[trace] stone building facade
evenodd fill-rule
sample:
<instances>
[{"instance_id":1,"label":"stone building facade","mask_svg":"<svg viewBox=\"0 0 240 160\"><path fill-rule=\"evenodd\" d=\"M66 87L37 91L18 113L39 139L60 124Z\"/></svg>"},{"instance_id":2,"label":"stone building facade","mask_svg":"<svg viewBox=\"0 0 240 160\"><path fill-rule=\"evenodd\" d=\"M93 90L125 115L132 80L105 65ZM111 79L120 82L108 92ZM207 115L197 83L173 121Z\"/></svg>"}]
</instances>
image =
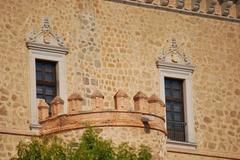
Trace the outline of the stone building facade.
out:
<instances>
[{"instance_id":1,"label":"stone building facade","mask_svg":"<svg viewBox=\"0 0 240 160\"><path fill-rule=\"evenodd\" d=\"M16 155L16 146L20 140L25 140L35 136L54 134L67 140L78 139L83 131L87 124L101 128L103 138L112 138L115 143L127 141L136 148L141 144L146 144L152 148L153 154L153 159L182 160L221 160L240 159L240 66L239 62L240 54L240 0L234 0L143 0L18 0L0 0L0 126L0 160L7 160ZM167 78L181 82L182 94L182 112L184 127L182 138L177 139L174 131L174 138L168 137L171 133L166 112L170 115L176 112L169 110L167 91ZM38 83L38 72L53 73L52 71L38 70L37 64L45 64L45 60L54 66L55 83L51 93L43 95L45 100L37 98L41 95L43 84ZM52 111L49 117L49 107Z\"/></svg>"}]
</instances>

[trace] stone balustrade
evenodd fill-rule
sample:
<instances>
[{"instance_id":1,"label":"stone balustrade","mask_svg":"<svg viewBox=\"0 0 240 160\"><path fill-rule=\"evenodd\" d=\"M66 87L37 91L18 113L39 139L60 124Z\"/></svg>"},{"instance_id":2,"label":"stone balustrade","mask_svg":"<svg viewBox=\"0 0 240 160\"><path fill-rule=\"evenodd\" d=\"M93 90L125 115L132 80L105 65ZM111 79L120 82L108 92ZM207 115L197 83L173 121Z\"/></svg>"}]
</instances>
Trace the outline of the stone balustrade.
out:
<instances>
[{"instance_id":1,"label":"stone balustrade","mask_svg":"<svg viewBox=\"0 0 240 160\"><path fill-rule=\"evenodd\" d=\"M186 13L203 16L207 17L220 19L231 20L235 19L237 21L235 22L239 22L240 16L240 0L204 0L206 1L200 0L187 0L189 1L183 0L177 0L173 1L165 0L107 0L105 1L110 1L140 6L152 7L156 9L163 9L176 12L178 11L181 13Z\"/></svg>"},{"instance_id":2,"label":"stone balustrade","mask_svg":"<svg viewBox=\"0 0 240 160\"><path fill-rule=\"evenodd\" d=\"M120 90L113 96L115 104L115 106L112 110L108 110L104 109L104 95L100 91L96 90L91 96L91 110L89 111L83 109L83 99L80 94L75 93L71 94L68 99L68 106L67 113L63 113L64 109L64 101L58 96L53 99L51 103L51 114L49 117L49 110L47 105L44 100L40 100L38 107L39 118L39 122L42 127L40 132L43 134L47 134L69 130L75 129L84 128L89 125L99 127L115 126L126 127L137 127L144 128L145 126L142 121L142 119L147 117L147 123L149 123L150 129L161 131L162 133L166 134L165 127L165 116L166 112L164 103L155 95L148 97L141 91L137 92L133 98L134 104L133 110L130 104L130 99L128 95L124 91Z\"/></svg>"}]
</instances>

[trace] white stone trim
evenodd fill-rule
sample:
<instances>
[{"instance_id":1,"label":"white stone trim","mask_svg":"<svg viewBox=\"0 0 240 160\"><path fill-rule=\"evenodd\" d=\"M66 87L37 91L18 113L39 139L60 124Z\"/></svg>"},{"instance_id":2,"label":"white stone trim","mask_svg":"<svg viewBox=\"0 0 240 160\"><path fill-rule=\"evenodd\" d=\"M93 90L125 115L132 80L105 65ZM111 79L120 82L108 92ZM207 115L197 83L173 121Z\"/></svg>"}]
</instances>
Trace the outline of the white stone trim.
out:
<instances>
[{"instance_id":1,"label":"white stone trim","mask_svg":"<svg viewBox=\"0 0 240 160\"><path fill-rule=\"evenodd\" d=\"M30 98L31 118L31 127L33 128L37 128L39 127L38 118L37 97L36 99L36 73L35 60L38 59L47 60L57 62L56 70L57 76L56 74L57 80L57 95L59 95L64 101L64 113L67 113L67 89L65 67L66 69L65 58L65 54L59 54L43 51L31 50L30 48L29 53L30 51L29 60L29 70L30 76L29 74L30 80Z\"/></svg>"},{"instance_id":2,"label":"white stone trim","mask_svg":"<svg viewBox=\"0 0 240 160\"><path fill-rule=\"evenodd\" d=\"M172 148L180 149L195 150L197 149L197 147L196 143L188 142L173 141L168 139L167 142L167 149Z\"/></svg>"},{"instance_id":3,"label":"white stone trim","mask_svg":"<svg viewBox=\"0 0 240 160\"><path fill-rule=\"evenodd\" d=\"M185 129L186 137L186 142L193 143L195 143L194 121L194 116L192 102L192 73L194 68L193 66L189 66L181 67L177 64L175 65L176 64L161 63L163 64L158 63L157 66L159 68L160 76L160 97L163 101L165 104L165 88L164 79L165 77L183 79L184 81L183 87L184 93L184 115L185 121L187 124Z\"/></svg>"}]
</instances>

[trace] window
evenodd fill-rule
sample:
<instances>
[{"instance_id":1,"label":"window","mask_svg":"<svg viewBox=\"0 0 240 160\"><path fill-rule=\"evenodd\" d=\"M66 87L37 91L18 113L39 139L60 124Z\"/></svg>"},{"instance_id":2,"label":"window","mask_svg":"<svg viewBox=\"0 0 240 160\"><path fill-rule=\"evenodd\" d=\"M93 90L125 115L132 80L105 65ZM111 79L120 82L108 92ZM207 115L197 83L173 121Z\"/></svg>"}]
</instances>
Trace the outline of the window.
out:
<instances>
[{"instance_id":1,"label":"window","mask_svg":"<svg viewBox=\"0 0 240 160\"><path fill-rule=\"evenodd\" d=\"M66 92L67 88L66 84L65 63L66 54L68 53L68 49L64 45L63 39L57 34L52 31L50 23L48 18L43 18L43 24L41 27L41 31L37 32L33 31L28 38L27 46L29 50L29 70L30 92L30 98L31 122L30 127L32 130L36 129L37 131L40 126L38 122L38 107L37 107L39 99L44 99L49 104L56 95L60 96L64 101L64 113L68 112L67 111L67 96Z\"/></svg>"},{"instance_id":2,"label":"window","mask_svg":"<svg viewBox=\"0 0 240 160\"><path fill-rule=\"evenodd\" d=\"M50 106L50 104L53 99L57 94L56 74L56 62L47 61L43 60L38 60L37 58L35 65L36 63L36 95L38 99L45 99L46 103ZM49 112L51 115L51 108L49 108Z\"/></svg>"},{"instance_id":3,"label":"window","mask_svg":"<svg viewBox=\"0 0 240 160\"><path fill-rule=\"evenodd\" d=\"M183 89L183 80L179 79L167 78L166 76L165 81L165 98L166 108L167 126L168 138L172 140L181 141L185 141L185 124L186 124L184 120L184 108Z\"/></svg>"},{"instance_id":4,"label":"window","mask_svg":"<svg viewBox=\"0 0 240 160\"><path fill-rule=\"evenodd\" d=\"M192 100L192 76L194 69L194 67L184 53L180 51L179 47L177 45L176 40L172 39L172 43L168 49L164 49L160 55L156 63L159 70L160 76L160 97L164 102L166 106L166 126L168 133L168 144L172 145L175 147L184 145L186 147L195 148L195 143L194 120Z\"/></svg>"}]
</instances>

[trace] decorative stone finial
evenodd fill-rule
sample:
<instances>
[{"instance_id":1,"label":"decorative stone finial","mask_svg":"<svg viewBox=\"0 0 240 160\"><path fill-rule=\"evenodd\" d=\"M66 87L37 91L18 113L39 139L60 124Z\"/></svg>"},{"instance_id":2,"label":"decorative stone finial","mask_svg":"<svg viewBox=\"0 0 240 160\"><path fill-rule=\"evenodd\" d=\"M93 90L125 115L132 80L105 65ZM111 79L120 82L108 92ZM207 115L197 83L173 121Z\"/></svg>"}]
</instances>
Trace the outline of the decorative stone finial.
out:
<instances>
[{"instance_id":1,"label":"decorative stone finial","mask_svg":"<svg viewBox=\"0 0 240 160\"><path fill-rule=\"evenodd\" d=\"M135 111L144 112L149 112L148 101L147 103L148 98L145 94L140 91L138 92L137 93L133 98L134 100L134 109Z\"/></svg>"},{"instance_id":2,"label":"decorative stone finial","mask_svg":"<svg viewBox=\"0 0 240 160\"><path fill-rule=\"evenodd\" d=\"M115 109L120 110L124 110L126 111L130 110L130 105L128 100L128 96L124 91L120 90L114 95L115 105Z\"/></svg>"},{"instance_id":3,"label":"decorative stone finial","mask_svg":"<svg viewBox=\"0 0 240 160\"><path fill-rule=\"evenodd\" d=\"M74 93L70 95L68 99L68 113L70 114L74 113L78 113L78 112L82 111L82 103L81 103L83 100L83 98L81 97L82 96L76 93Z\"/></svg>"},{"instance_id":4,"label":"decorative stone finial","mask_svg":"<svg viewBox=\"0 0 240 160\"><path fill-rule=\"evenodd\" d=\"M51 105L52 116L57 116L63 113L63 109L64 101L58 96L57 96L52 100Z\"/></svg>"},{"instance_id":5,"label":"decorative stone finial","mask_svg":"<svg viewBox=\"0 0 240 160\"><path fill-rule=\"evenodd\" d=\"M41 121L47 119L49 116L49 107L47 103L46 103L44 99L42 99L39 101L38 108L38 115L39 121Z\"/></svg>"}]
</instances>

